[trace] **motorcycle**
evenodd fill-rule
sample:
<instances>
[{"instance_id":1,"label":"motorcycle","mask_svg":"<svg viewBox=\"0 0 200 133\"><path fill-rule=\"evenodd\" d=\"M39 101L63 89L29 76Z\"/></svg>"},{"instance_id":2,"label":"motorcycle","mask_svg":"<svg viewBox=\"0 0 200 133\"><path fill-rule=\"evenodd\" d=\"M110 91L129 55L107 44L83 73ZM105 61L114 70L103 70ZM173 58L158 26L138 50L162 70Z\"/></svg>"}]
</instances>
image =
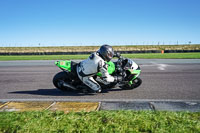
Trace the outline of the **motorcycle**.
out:
<instances>
[{"instance_id":1,"label":"motorcycle","mask_svg":"<svg viewBox=\"0 0 200 133\"><path fill-rule=\"evenodd\" d=\"M132 60L121 56L120 53L118 53L113 56L118 58L118 60L114 62L111 61L107 62L106 62L108 66L108 73L113 76L117 77L121 77L122 80L120 81L108 83L103 81L101 77L103 77L102 76L101 72L99 72L93 77L100 85L102 89L112 89L116 88L116 86L120 87L122 89L128 90L133 89L139 87L142 83L142 81L140 77L139 76L141 72L139 65L138 65ZM78 64L78 63L73 61L67 60L63 60L65 61L57 61L56 60L55 65L59 67L59 68L63 71L58 73L54 76L53 81L54 86L60 90L65 91L75 90L76 91L81 89L81 86L85 86L79 78L77 74L76 68Z\"/></svg>"}]
</instances>

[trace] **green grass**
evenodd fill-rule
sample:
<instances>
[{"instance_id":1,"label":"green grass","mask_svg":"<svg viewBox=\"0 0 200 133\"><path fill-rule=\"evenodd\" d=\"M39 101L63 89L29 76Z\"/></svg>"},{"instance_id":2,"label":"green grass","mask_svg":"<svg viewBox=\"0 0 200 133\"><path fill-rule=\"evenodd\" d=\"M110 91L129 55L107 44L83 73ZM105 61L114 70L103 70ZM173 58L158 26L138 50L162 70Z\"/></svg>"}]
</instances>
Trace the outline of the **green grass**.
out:
<instances>
[{"instance_id":1,"label":"green grass","mask_svg":"<svg viewBox=\"0 0 200 133\"><path fill-rule=\"evenodd\" d=\"M131 58L137 58L142 59L140 58L147 59L200 59L200 53L167 53L163 54L159 53L151 53L149 54L123 54L124 57Z\"/></svg>"},{"instance_id":2,"label":"green grass","mask_svg":"<svg viewBox=\"0 0 200 133\"><path fill-rule=\"evenodd\" d=\"M65 60L80 59L85 59L90 55L28 55L22 56L24 55L21 55L17 56L0 56L0 60L2 61L13 60Z\"/></svg>"},{"instance_id":3,"label":"green grass","mask_svg":"<svg viewBox=\"0 0 200 133\"><path fill-rule=\"evenodd\" d=\"M152 53L148 54L121 54L125 57L130 58L147 59L200 59L200 53L167 53L163 54L159 53ZM28 55L24 56L22 55L18 56L14 56L10 55L11 56L0 56L0 60L2 61L15 60L65 60L80 59L84 59L88 58L89 55Z\"/></svg>"},{"instance_id":4,"label":"green grass","mask_svg":"<svg viewBox=\"0 0 200 133\"><path fill-rule=\"evenodd\" d=\"M200 133L200 112L193 113L189 112L181 112L151 111L106 111L92 112L86 113L88 112L83 112L75 113L73 112L66 114L62 112L56 112L44 111L42 112L0 112L0 132L11 133L16 133L14 132L23 133L45 133L49 132L58 133L58 132L63 133L81 132L86 133L99 133L104 132L109 133L116 132L123 133L127 132L158 133Z\"/></svg>"}]
</instances>

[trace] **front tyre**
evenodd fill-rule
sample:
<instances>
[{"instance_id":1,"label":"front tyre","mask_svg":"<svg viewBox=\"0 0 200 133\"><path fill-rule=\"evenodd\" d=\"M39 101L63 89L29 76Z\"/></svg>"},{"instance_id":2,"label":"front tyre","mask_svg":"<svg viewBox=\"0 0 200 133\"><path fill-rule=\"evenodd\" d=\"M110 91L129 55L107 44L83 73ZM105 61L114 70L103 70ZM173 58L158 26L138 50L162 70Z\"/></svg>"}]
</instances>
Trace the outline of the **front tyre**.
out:
<instances>
[{"instance_id":1,"label":"front tyre","mask_svg":"<svg viewBox=\"0 0 200 133\"><path fill-rule=\"evenodd\" d=\"M60 72L58 73L54 76L53 81L54 86L60 90L65 91L69 90L71 88L64 87L63 84L65 82L70 82L70 78L69 80L68 76L66 72Z\"/></svg>"},{"instance_id":2,"label":"front tyre","mask_svg":"<svg viewBox=\"0 0 200 133\"><path fill-rule=\"evenodd\" d=\"M128 85L126 84L122 86L119 87L126 90L136 89L135 88L139 87L142 83L142 82L141 78L137 77L137 78L133 80L131 85Z\"/></svg>"},{"instance_id":3,"label":"front tyre","mask_svg":"<svg viewBox=\"0 0 200 133\"><path fill-rule=\"evenodd\" d=\"M137 77L137 78L133 80L133 82L132 86L135 88L139 87L142 83L142 82L141 78Z\"/></svg>"}]
</instances>

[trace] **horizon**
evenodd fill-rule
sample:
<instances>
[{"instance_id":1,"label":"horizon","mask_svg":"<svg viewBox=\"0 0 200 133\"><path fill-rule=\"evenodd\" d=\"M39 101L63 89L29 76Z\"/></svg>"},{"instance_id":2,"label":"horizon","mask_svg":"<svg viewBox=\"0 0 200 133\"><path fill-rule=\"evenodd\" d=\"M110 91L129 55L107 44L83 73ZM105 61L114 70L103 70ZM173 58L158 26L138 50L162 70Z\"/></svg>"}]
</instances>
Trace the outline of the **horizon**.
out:
<instances>
[{"instance_id":1,"label":"horizon","mask_svg":"<svg viewBox=\"0 0 200 133\"><path fill-rule=\"evenodd\" d=\"M0 48L24 48L22 47L26 48L25 47L29 48L33 47L34 48L38 47L39 48L55 47L100 47L101 45L101 44L99 45L52 45L44 46L40 45L36 46L38 45L28 46L23 46L25 45L21 46L11 46L13 45L7 46L1 46L0 44ZM161 45L163 44L155 45L150 45L152 44L147 45L136 45L132 44L134 45L110 45L114 47L116 46L116 47L120 46L118 47L122 46L120 47L127 46L136 46L140 47L141 46L141 47L144 46L183 46L196 45L200 45L200 44L167 44Z\"/></svg>"}]
</instances>

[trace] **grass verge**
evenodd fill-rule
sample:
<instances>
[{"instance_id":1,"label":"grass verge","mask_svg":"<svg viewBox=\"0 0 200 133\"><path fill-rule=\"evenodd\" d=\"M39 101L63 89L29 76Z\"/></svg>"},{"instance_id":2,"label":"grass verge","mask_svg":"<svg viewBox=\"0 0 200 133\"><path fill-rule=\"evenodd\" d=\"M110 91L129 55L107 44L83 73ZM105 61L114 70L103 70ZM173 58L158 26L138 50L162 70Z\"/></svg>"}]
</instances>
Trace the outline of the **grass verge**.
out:
<instances>
[{"instance_id":1,"label":"grass verge","mask_svg":"<svg viewBox=\"0 0 200 133\"><path fill-rule=\"evenodd\" d=\"M200 59L200 53L167 53L163 54L159 53L150 53L148 54L123 54L124 57L131 58L137 58L141 59L139 58L148 59Z\"/></svg>"},{"instance_id":2,"label":"grass verge","mask_svg":"<svg viewBox=\"0 0 200 133\"><path fill-rule=\"evenodd\" d=\"M42 112L0 112L0 132L10 132L8 133L17 132L21 133L28 132L38 132L42 133L51 132L84 132L88 133L105 132L111 133L112 132L144 132L146 133L157 132L190 133L196 133L200 132L200 112L193 113L189 112L181 112L153 111L110 111L88 112L81 112L75 113L73 112L66 114L62 112L56 112L44 111Z\"/></svg>"},{"instance_id":3,"label":"grass verge","mask_svg":"<svg viewBox=\"0 0 200 133\"><path fill-rule=\"evenodd\" d=\"M159 53L148 53L144 54L122 54L122 56L129 58L147 59L200 59L200 53L167 53L163 54ZM22 56L24 55L15 56L9 55L11 56L0 56L0 61L17 60L61 60L84 59L88 58L89 55L30 55Z\"/></svg>"}]
</instances>

